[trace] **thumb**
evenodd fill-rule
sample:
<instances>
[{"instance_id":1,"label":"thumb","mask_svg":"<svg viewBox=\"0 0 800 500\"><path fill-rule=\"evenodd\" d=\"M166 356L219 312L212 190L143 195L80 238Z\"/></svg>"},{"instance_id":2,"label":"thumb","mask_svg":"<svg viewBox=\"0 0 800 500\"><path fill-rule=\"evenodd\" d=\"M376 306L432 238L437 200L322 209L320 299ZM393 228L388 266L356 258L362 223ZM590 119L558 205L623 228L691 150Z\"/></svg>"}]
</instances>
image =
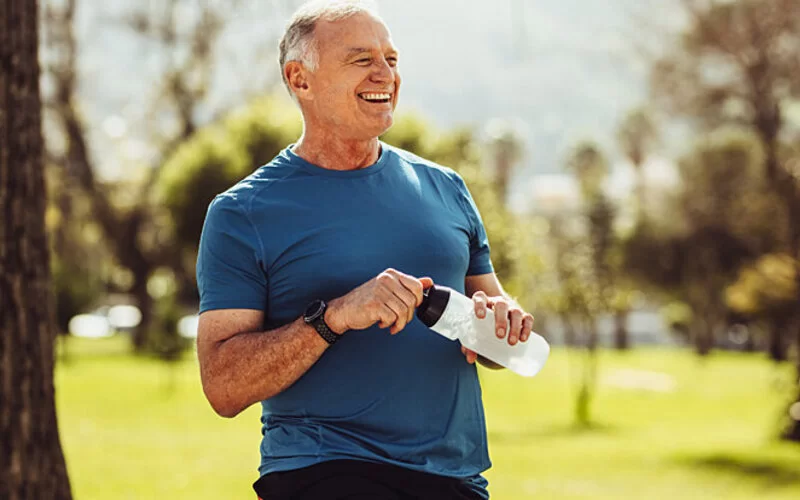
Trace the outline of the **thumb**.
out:
<instances>
[{"instance_id":1,"label":"thumb","mask_svg":"<svg viewBox=\"0 0 800 500\"><path fill-rule=\"evenodd\" d=\"M427 289L432 287L434 283L432 279L429 277L423 277L418 279L421 283L423 287L423 289Z\"/></svg>"}]
</instances>

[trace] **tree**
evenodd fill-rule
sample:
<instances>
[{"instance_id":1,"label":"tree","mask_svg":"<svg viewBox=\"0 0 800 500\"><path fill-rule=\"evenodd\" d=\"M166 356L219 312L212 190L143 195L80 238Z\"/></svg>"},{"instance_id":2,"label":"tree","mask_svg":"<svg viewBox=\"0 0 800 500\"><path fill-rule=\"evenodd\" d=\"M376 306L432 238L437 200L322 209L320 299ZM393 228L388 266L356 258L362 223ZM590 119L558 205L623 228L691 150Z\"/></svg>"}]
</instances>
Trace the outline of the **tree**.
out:
<instances>
[{"instance_id":1,"label":"tree","mask_svg":"<svg viewBox=\"0 0 800 500\"><path fill-rule=\"evenodd\" d=\"M60 334L68 334L68 323L75 316L97 306L98 302L106 295L110 286L107 279L111 260L105 245L98 244L101 237L101 232L94 219L89 201L80 190L74 187L62 168L52 165L45 165L45 178L47 189L46 229L51 249L50 255L52 277L56 308L56 323Z\"/></svg>"},{"instance_id":2,"label":"tree","mask_svg":"<svg viewBox=\"0 0 800 500\"><path fill-rule=\"evenodd\" d=\"M672 49L655 63L652 75L653 89L670 111L694 118L698 124L707 128L726 123L738 123L747 126L758 136L764 147L763 175L780 200L785 214L784 223L780 229L785 244L772 250L784 252L795 258L800 257L800 184L791 171L788 158L782 154L782 143L785 139L786 109L791 101L800 97L800 59L797 54L800 43L800 3L795 0L680 0L690 18L688 26ZM795 312L794 331L784 334L797 340L797 348L800 349L800 312ZM800 302L800 285L796 287L796 300ZM800 421L795 433L800 441ZM800 284L800 268L794 278ZM797 367L800 376L800 360Z\"/></svg>"},{"instance_id":3,"label":"tree","mask_svg":"<svg viewBox=\"0 0 800 500\"><path fill-rule=\"evenodd\" d=\"M784 244L770 251L786 253L795 259L800 258L800 183L790 167L790 159L782 153L786 132L786 110L791 101L800 97L800 59L797 55L800 44L800 3L795 0L680 0L689 19L688 25L673 48L656 62L651 76L655 93L672 112L693 118L701 127L712 128L729 122L746 125L758 136L764 147L763 175L780 201L784 212L783 223L779 228ZM795 311L793 320L783 327L787 331L783 334L796 341L796 349L800 349L800 311ZM794 430L788 433L800 442L800 422L794 421ZM800 302L800 267L795 276L797 296L794 301ZM800 356L797 363L798 379L800 379ZM796 392L800 398L800 383Z\"/></svg>"},{"instance_id":4,"label":"tree","mask_svg":"<svg viewBox=\"0 0 800 500\"><path fill-rule=\"evenodd\" d=\"M508 204L508 195L514 167L523 157L524 149L524 139L519 129L520 124L515 122L496 119L490 122L486 127L486 131L489 136L488 150L489 154L488 162L492 165L494 180L500 201L504 204Z\"/></svg>"},{"instance_id":5,"label":"tree","mask_svg":"<svg viewBox=\"0 0 800 500\"><path fill-rule=\"evenodd\" d=\"M44 224L45 197L38 55L38 3L30 0L10 0L0 4L0 150L0 262L0 450L0 497L15 500L36 498L71 499L70 487L58 433L53 384L55 325L50 279L48 252Z\"/></svg>"},{"instance_id":6,"label":"tree","mask_svg":"<svg viewBox=\"0 0 800 500\"><path fill-rule=\"evenodd\" d=\"M577 234L573 235L574 241L569 249L562 247L557 267L560 271L566 302L571 309L566 311L567 321L577 323L585 338L586 355L576 402L576 421L586 427L590 422L590 405L596 387L597 369L597 345L598 341L597 316L610 310L609 296L612 292L614 276L610 265L609 256L613 242L613 228L614 210L604 191L604 184L609 172L608 160L598 146L591 142L581 142L574 147L567 158L566 167L576 178L580 187L582 202Z\"/></svg>"},{"instance_id":7,"label":"tree","mask_svg":"<svg viewBox=\"0 0 800 500\"><path fill-rule=\"evenodd\" d=\"M636 213L637 219L644 217L646 208L646 194L645 178L643 170L644 163L650 153L657 136L655 125L648 111L643 108L637 108L628 113L618 127L617 136L621 150L634 167L636 175L635 191Z\"/></svg>"},{"instance_id":8,"label":"tree","mask_svg":"<svg viewBox=\"0 0 800 500\"><path fill-rule=\"evenodd\" d=\"M226 190L258 167L268 162L301 134L302 126L298 110L285 98L269 96L258 100L218 121L199 130L177 148L165 161L155 182L153 200L157 208L156 217L163 213L169 222L163 225L175 257L174 265L181 267L176 274L178 299L186 301L196 300L197 292L194 271L197 255L197 248L207 208L214 196Z\"/></svg>"},{"instance_id":9,"label":"tree","mask_svg":"<svg viewBox=\"0 0 800 500\"><path fill-rule=\"evenodd\" d=\"M66 0L60 8L49 2L45 10L47 72L52 82L53 90L47 98L47 106L61 132L65 145L63 153L50 154L53 162L62 166L89 199L99 226L117 264L127 271L132 278L127 291L132 294L143 317L133 336L134 346L138 351L145 350L154 313L153 299L148 290L148 282L160 266L181 268L168 242L153 236L155 223L149 196L164 160L183 141L189 138L198 127L198 108L207 96L213 74L214 46L223 26L223 8L204 2L197 2L198 17L190 23L178 18L179 0L170 0L158 11L133 11L119 22L121 26L153 41L160 47L169 62L163 73L164 84L158 97L159 111L170 115L176 132L171 134L158 134L153 140L159 153L147 170L141 181L132 185L130 180L118 187L97 177L98 165L92 156L88 129L77 97L79 48L73 31L77 0ZM116 203L122 191L131 202L126 204Z\"/></svg>"},{"instance_id":10,"label":"tree","mask_svg":"<svg viewBox=\"0 0 800 500\"><path fill-rule=\"evenodd\" d=\"M688 333L699 355L709 354L715 342L715 332L724 326L727 314L724 293L725 288L734 281L739 269L775 245L773 223L782 221L759 170L763 156L758 139L748 132L723 130L705 137L678 163L682 187L674 196L668 211L661 216L641 220L626 245L626 268L652 289L659 289L684 302L693 311Z\"/></svg>"}]
</instances>

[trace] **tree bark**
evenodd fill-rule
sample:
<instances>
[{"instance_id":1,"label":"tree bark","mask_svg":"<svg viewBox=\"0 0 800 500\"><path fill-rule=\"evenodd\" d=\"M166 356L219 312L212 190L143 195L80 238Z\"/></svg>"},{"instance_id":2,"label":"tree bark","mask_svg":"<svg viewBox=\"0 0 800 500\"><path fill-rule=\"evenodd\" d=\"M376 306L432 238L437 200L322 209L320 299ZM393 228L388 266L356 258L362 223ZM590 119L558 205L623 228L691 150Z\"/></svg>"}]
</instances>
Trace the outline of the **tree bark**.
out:
<instances>
[{"instance_id":1,"label":"tree bark","mask_svg":"<svg viewBox=\"0 0 800 500\"><path fill-rule=\"evenodd\" d=\"M0 498L12 500L35 499L71 499L70 487L58 433L53 384L55 329L53 299L50 283L49 258L44 225L45 202L38 57L38 3L34 0L6 0L0 4L0 218L0 358Z\"/></svg>"},{"instance_id":2,"label":"tree bark","mask_svg":"<svg viewBox=\"0 0 800 500\"><path fill-rule=\"evenodd\" d=\"M134 284L131 291L139 308L141 315L141 320L135 331L132 339L134 348L136 352L145 352L149 341L150 332L153 322L153 301L147 290L147 283L151 273L148 271L135 274Z\"/></svg>"},{"instance_id":3,"label":"tree bark","mask_svg":"<svg viewBox=\"0 0 800 500\"><path fill-rule=\"evenodd\" d=\"M584 330L585 328L586 347L589 351L593 351L597 350L598 344L598 336L597 325L593 318L588 318L583 322Z\"/></svg>"},{"instance_id":4,"label":"tree bark","mask_svg":"<svg viewBox=\"0 0 800 500\"><path fill-rule=\"evenodd\" d=\"M767 328L769 328L768 347L768 353L771 359L777 362L782 362L788 360L788 356L787 347L788 343L784 341L784 337L789 326L785 318L780 318L772 320Z\"/></svg>"},{"instance_id":5,"label":"tree bark","mask_svg":"<svg viewBox=\"0 0 800 500\"><path fill-rule=\"evenodd\" d=\"M577 344L577 336L575 330L574 325L571 319L568 314L561 314L560 318L563 328L564 338L564 342L567 346L571 347L575 347Z\"/></svg>"},{"instance_id":6,"label":"tree bark","mask_svg":"<svg viewBox=\"0 0 800 500\"><path fill-rule=\"evenodd\" d=\"M629 311L625 310L621 310L614 313L614 345L617 350L627 350L630 346L627 324L628 315Z\"/></svg>"},{"instance_id":7,"label":"tree bark","mask_svg":"<svg viewBox=\"0 0 800 500\"><path fill-rule=\"evenodd\" d=\"M694 321L690 328L692 331L692 339L695 347L695 351L698 355L703 356L709 355L713 347L714 337L714 322L707 318L702 318Z\"/></svg>"}]
</instances>

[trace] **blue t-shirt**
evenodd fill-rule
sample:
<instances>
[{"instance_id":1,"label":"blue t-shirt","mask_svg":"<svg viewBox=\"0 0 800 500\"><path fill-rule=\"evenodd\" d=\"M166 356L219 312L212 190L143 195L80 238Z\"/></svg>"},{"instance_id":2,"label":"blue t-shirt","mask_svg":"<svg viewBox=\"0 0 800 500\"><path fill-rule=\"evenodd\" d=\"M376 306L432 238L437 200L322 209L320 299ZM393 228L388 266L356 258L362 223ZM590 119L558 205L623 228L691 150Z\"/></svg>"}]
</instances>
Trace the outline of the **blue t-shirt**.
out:
<instances>
[{"instance_id":1,"label":"blue t-shirt","mask_svg":"<svg viewBox=\"0 0 800 500\"><path fill-rule=\"evenodd\" d=\"M486 234L478 211L462 179L454 171L382 143L379 160L369 167L350 171L335 171L312 165L288 149L214 200L209 207L201 239L197 267L201 311L237 308L264 310L266 331L295 321L314 299L328 300L344 295L389 267L416 277L430 276L435 282L464 292L465 277L493 272ZM467 363L458 343L442 338L415 319L394 337L376 325L365 330L348 332L289 388L262 403L261 474L300 468L333 459L357 459L393 464L425 472L466 479L486 497L486 480L479 474L490 467L480 386L475 366Z\"/></svg>"}]
</instances>

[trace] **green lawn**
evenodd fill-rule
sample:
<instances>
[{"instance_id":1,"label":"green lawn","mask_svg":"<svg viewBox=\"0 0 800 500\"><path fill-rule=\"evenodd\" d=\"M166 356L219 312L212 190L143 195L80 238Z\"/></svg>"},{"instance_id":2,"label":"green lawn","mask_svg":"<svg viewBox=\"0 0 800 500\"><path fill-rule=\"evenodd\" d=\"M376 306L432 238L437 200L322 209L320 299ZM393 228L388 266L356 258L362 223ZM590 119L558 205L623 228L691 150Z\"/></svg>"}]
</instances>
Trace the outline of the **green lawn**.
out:
<instances>
[{"instance_id":1,"label":"green lawn","mask_svg":"<svg viewBox=\"0 0 800 500\"><path fill-rule=\"evenodd\" d=\"M598 391L592 408L596 425L588 431L572 427L575 383L580 373L581 356L556 349L544 371L532 380L504 372L482 372L493 467L487 474L493 499L673 499L694 498L729 499L800 499L800 447L774 441L773 436L792 378L790 366L777 367L757 355L717 354L704 361L685 351L639 350L629 353L601 352ZM76 499L207 499L254 498L250 485L255 480L260 436L259 411L255 406L231 421L217 417L203 398L193 354L174 365L128 356L122 339L94 340L71 339L66 360L59 362L56 375L59 425Z\"/></svg>"}]
</instances>

